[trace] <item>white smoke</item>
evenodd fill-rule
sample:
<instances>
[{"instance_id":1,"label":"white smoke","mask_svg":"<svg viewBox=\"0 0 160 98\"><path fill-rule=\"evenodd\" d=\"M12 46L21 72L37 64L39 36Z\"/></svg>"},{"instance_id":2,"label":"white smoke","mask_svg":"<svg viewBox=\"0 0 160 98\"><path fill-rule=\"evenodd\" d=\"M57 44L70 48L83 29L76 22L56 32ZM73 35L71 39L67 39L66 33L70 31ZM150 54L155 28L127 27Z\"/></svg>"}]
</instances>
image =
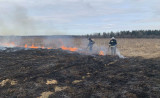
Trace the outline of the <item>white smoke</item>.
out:
<instances>
[{"instance_id":1,"label":"white smoke","mask_svg":"<svg viewBox=\"0 0 160 98\"><path fill-rule=\"evenodd\" d=\"M122 55L121 56L119 49L118 51L118 47L116 50L116 55L117 55L121 58L127 58L125 57Z\"/></svg>"},{"instance_id":2,"label":"white smoke","mask_svg":"<svg viewBox=\"0 0 160 98\"><path fill-rule=\"evenodd\" d=\"M26 43L28 47L31 47L33 44L36 48L37 47L44 49L50 48L53 49L57 49L63 47L61 46L68 47L76 48L78 49L77 52L82 54L93 55L98 55L96 54L103 55L111 55L111 49L105 45L100 44L98 46L96 42L93 46L93 48L91 52L88 46L87 48L88 44L88 39L86 38L76 38L69 36L52 36L44 37L46 36L40 37L19 37L13 36L7 37L7 36L5 37L0 37L0 50L4 50L7 49L4 47L10 48L17 47L21 47L23 49L28 49L30 48L25 48ZM120 57L121 58L126 58L120 53L119 49L116 49L116 55ZM42 48L43 47L45 48Z\"/></svg>"},{"instance_id":3,"label":"white smoke","mask_svg":"<svg viewBox=\"0 0 160 98\"><path fill-rule=\"evenodd\" d=\"M29 9L20 5L19 5L16 3L0 2L0 31L0 35L5 36L14 36L22 36L39 35L63 35L66 33L57 30L54 26L53 24L49 25L43 21L41 20L43 19L39 20L32 15L29 14L31 14Z\"/></svg>"},{"instance_id":4,"label":"white smoke","mask_svg":"<svg viewBox=\"0 0 160 98\"><path fill-rule=\"evenodd\" d=\"M111 55L111 49L109 47L101 46L97 46L96 44L97 51L103 51L104 55ZM116 55L120 58L127 58L123 56L120 52L118 48L116 48Z\"/></svg>"},{"instance_id":5,"label":"white smoke","mask_svg":"<svg viewBox=\"0 0 160 98\"><path fill-rule=\"evenodd\" d=\"M120 58L127 58L123 56L120 52L118 48L116 48L116 55ZM111 55L111 48L109 46L107 49L107 55Z\"/></svg>"},{"instance_id":6,"label":"white smoke","mask_svg":"<svg viewBox=\"0 0 160 98\"><path fill-rule=\"evenodd\" d=\"M0 18L0 35L26 35L31 34L28 32L32 32L33 33L35 26L34 22L32 18L28 16L27 10L23 7L19 5L14 4L10 4L2 3L4 4L0 5L0 8L4 10L2 10L0 10L1 13ZM7 6L2 6L5 5ZM3 9L7 9L5 10Z\"/></svg>"}]
</instances>

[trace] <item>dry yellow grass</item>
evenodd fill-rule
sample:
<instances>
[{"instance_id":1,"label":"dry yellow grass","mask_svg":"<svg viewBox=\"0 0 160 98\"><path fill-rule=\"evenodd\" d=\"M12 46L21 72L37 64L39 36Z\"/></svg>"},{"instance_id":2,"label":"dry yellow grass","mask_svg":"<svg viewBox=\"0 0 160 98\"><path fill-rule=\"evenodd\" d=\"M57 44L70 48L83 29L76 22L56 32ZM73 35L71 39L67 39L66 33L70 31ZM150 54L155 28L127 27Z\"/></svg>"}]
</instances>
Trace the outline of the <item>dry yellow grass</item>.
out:
<instances>
[{"instance_id":1,"label":"dry yellow grass","mask_svg":"<svg viewBox=\"0 0 160 98\"><path fill-rule=\"evenodd\" d=\"M118 44L117 47L121 54L127 57L133 57L133 56L135 57L140 56L146 58L156 58L160 57L160 39L143 38L139 39L141 38L118 38L116 39ZM108 48L108 43L109 45L110 38L94 38L94 42L95 41L97 46L99 47L103 46L107 48ZM73 39L75 40L74 43L75 46L81 48L85 48L88 43L87 37L85 40L85 38L81 39L79 38L77 39Z\"/></svg>"},{"instance_id":2,"label":"dry yellow grass","mask_svg":"<svg viewBox=\"0 0 160 98\"><path fill-rule=\"evenodd\" d=\"M118 38L117 40L118 44L118 48L121 54L128 57L136 56L140 56L146 58L155 58L160 57L160 39L142 38L143 39L133 38L134 39L126 38ZM59 38L55 38L37 37L25 37L27 38L22 38L19 40L13 40L12 42L18 43L19 45L24 46L25 44L29 44L27 45L30 46L33 44L36 46L42 47L40 46L45 46L53 48L58 48L64 45L68 47L76 47L82 49L86 49L86 48L88 44L88 39L86 38L62 38L64 39ZM95 42L96 42L96 46L100 47L101 46L108 48L108 45L110 38L94 38ZM2 40L4 39L0 39ZM2 42L4 41L0 41Z\"/></svg>"},{"instance_id":3,"label":"dry yellow grass","mask_svg":"<svg viewBox=\"0 0 160 98\"><path fill-rule=\"evenodd\" d=\"M54 92L48 91L47 92L43 92L40 97L36 97L39 98L47 98L51 95L55 93Z\"/></svg>"},{"instance_id":4,"label":"dry yellow grass","mask_svg":"<svg viewBox=\"0 0 160 98\"><path fill-rule=\"evenodd\" d=\"M1 83L0 81L0 86L2 86L2 87L6 85L8 83L11 85L16 85L17 83L17 81L8 79L5 80L4 79Z\"/></svg>"},{"instance_id":5,"label":"dry yellow grass","mask_svg":"<svg viewBox=\"0 0 160 98\"><path fill-rule=\"evenodd\" d=\"M58 84L58 81L56 80L47 80L47 84L46 82L47 85L54 84Z\"/></svg>"},{"instance_id":6,"label":"dry yellow grass","mask_svg":"<svg viewBox=\"0 0 160 98\"><path fill-rule=\"evenodd\" d=\"M122 39L117 39L118 45L119 46L117 46L120 51L122 55L131 57L132 56L140 56L146 58L155 58L160 57L160 39L127 39L129 38L125 39L121 38ZM108 44L110 39L95 39L97 44L100 46L103 45L107 47Z\"/></svg>"},{"instance_id":7,"label":"dry yellow grass","mask_svg":"<svg viewBox=\"0 0 160 98\"><path fill-rule=\"evenodd\" d=\"M82 80L75 80L71 83L74 84L76 84L82 82Z\"/></svg>"},{"instance_id":8,"label":"dry yellow grass","mask_svg":"<svg viewBox=\"0 0 160 98\"><path fill-rule=\"evenodd\" d=\"M66 86L62 87L57 86L53 89L55 89L55 92L63 91L64 90L68 88L70 88Z\"/></svg>"}]
</instances>

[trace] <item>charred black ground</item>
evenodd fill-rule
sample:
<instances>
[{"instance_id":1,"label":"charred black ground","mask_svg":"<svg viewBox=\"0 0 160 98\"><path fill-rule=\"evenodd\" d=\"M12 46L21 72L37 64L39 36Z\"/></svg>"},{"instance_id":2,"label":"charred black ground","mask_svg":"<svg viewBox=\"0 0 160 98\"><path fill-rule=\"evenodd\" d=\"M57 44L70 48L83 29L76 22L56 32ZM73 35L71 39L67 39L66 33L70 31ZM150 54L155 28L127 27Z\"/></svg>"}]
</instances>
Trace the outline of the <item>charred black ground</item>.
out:
<instances>
[{"instance_id":1,"label":"charred black ground","mask_svg":"<svg viewBox=\"0 0 160 98\"><path fill-rule=\"evenodd\" d=\"M0 90L0 97L31 97L33 98L40 97L43 92L47 92L49 91L55 93L50 94L49 98L111 98L130 98L134 97L143 98L150 98L148 97L156 98L160 97L160 58L152 59L144 59L140 57L137 57L121 59L117 57L107 56L103 56L93 55L95 56L87 55L83 55L76 53L71 53L60 49L50 50L41 49L23 50L14 51L14 48L13 48L0 51L0 83L1 81ZM46 85L47 80L55 80L59 83ZM9 81L2 84L6 79L17 81L13 86ZM55 90L56 87L66 87L65 89ZM80 81L75 83L75 80Z\"/></svg>"}]
</instances>

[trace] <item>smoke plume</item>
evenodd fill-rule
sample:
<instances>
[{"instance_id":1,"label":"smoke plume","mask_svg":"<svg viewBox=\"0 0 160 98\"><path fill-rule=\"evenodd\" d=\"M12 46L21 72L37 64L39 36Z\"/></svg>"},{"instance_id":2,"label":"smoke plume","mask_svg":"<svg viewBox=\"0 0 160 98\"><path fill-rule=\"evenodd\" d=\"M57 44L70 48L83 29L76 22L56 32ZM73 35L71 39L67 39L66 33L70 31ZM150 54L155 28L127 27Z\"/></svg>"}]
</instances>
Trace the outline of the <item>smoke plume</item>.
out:
<instances>
[{"instance_id":1,"label":"smoke plume","mask_svg":"<svg viewBox=\"0 0 160 98\"><path fill-rule=\"evenodd\" d=\"M27 10L23 7L19 5L13 4L11 4L4 6L5 5L4 3L2 7L2 5L0 5L1 10L0 11L1 12L0 19L0 35L27 35L32 34L35 29L35 24L34 20L30 17L28 15Z\"/></svg>"},{"instance_id":2,"label":"smoke plume","mask_svg":"<svg viewBox=\"0 0 160 98\"><path fill-rule=\"evenodd\" d=\"M65 34L57 30L53 27L53 23L50 25L42 21L41 20L37 20L36 17L33 17L32 13L29 9L29 8L24 7L20 5L13 3L7 3L1 2L0 7L0 36L5 36L12 35L16 36L16 35L20 36L36 35L61 35ZM50 26L50 28L46 28L48 27L48 25Z\"/></svg>"}]
</instances>

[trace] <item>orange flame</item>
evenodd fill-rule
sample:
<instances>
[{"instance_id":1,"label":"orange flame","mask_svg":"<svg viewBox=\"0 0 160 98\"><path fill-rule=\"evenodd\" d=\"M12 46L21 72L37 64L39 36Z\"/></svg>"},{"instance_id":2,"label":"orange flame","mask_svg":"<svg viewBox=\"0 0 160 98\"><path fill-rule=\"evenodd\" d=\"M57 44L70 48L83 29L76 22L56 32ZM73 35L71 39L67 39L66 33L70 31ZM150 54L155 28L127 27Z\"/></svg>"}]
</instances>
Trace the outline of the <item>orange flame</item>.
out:
<instances>
[{"instance_id":1,"label":"orange flame","mask_svg":"<svg viewBox=\"0 0 160 98\"><path fill-rule=\"evenodd\" d=\"M29 45L25 44L25 48L29 47L27 46Z\"/></svg>"},{"instance_id":2,"label":"orange flame","mask_svg":"<svg viewBox=\"0 0 160 98\"><path fill-rule=\"evenodd\" d=\"M104 53L105 52L101 51L100 50L99 55L104 55Z\"/></svg>"},{"instance_id":3,"label":"orange flame","mask_svg":"<svg viewBox=\"0 0 160 98\"><path fill-rule=\"evenodd\" d=\"M75 48L62 46L61 49L64 50L68 50L74 52L72 51L77 51L78 49L79 48Z\"/></svg>"},{"instance_id":4,"label":"orange flame","mask_svg":"<svg viewBox=\"0 0 160 98\"><path fill-rule=\"evenodd\" d=\"M39 48L44 49L54 49L52 47L48 47L42 46L39 47L33 44L30 46L27 44L22 45L24 46L17 45L13 42L9 42L11 43L0 43L0 45L9 47L12 46L18 47L31 48L35 49ZM73 52L78 50L78 48L74 47L69 47L61 46L61 49L64 50L72 51Z\"/></svg>"},{"instance_id":5,"label":"orange flame","mask_svg":"<svg viewBox=\"0 0 160 98\"><path fill-rule=\"evenodd\" d=\"M33 43L31 47L28 48L31 48L36 49L40 47L34 46L34 45Z\"/></svg>"},{"instance_id":6,"label":"orange flame","mask_svg":"<svg viewBox=\"0 0 160 98\"><path fill-rule=\"evenodd\" d=\"M49 47L48 47L47 49L53 49Z\"/></svg>"}]
</instances>

